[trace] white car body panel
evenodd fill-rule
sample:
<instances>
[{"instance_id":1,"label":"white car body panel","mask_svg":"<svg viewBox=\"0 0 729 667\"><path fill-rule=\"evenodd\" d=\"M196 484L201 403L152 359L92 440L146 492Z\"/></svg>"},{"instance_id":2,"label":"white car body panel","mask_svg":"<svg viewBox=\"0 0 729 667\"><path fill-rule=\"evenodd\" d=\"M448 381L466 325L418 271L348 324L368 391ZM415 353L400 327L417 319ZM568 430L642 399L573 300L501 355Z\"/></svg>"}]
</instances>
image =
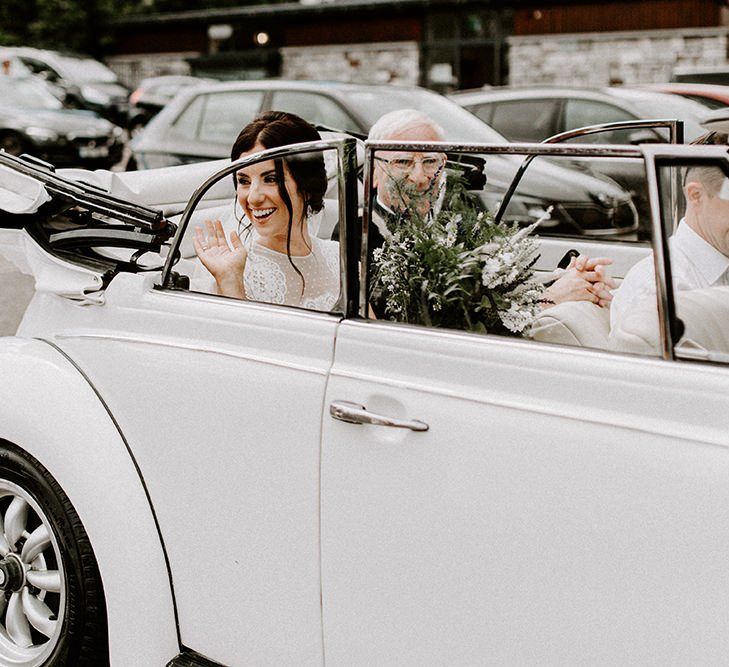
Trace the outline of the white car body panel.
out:
<instances>
[{"instance_id":1,"label":"white car body panel","mask_svg":"<svg viewBox=\"0 0 729 667\"><path fill-rule=\"evenodd\" d=\"M105 306L72 309L60 299L34 300L22 325L22 335L42 335L45 322L64 322L54 330L53 341L86 372L118 422L141 469L161 527L175 586L182 643L223 664L320 665L323 659L319 559L319 467L322 405L339 317L204 296L153 291L154 276L121 274L108 286Z\"/></svg>"},{"instance_id":2,"label":"white car body panel","mask_svg":"<svg viewBox=\"0 0 729 667\"><path fill-rule=\"evenodd\" d=\"M43 464L60 484L79 513L94 548L106 595L110 650L113 667L165 664L179 651L173 601L168 572L155 521L138 472L112 419L80 372L54 348L45 342L4 337L0 342L0 375L3 379L0 404L1 437L21 446ZM66 308L78 308L64 299Z\"/></svg>"},{"instance_id":3,"label":"white car body panel","mask_svg":"<svg viewBox=\"0 0 729 667\"><path fill-rule=\"evenodd\" d=\"M42 252L24 232L0 229L0 246L34 274L40 286L14 339L0 340L0 437L16 442L44 464L65 490L87 529L105 586L113 666L163 665L186 647L224 665L339 665L723 663L729 650L729 485L729 374L726 366L626 354L357 319L159 287L160 273L120 273L99 293L94 274ZM648 251L648 246L551 239L543 242L537 271L551 270L567 249L613 257L617 278ZM384 416L428 423L427 432L345 423L329 416L334 401L351 401ZM178 171L169 169L160 183L161 206L169 215L184 199L169 181ZM225 206L230 177L204 204ZM126 175L114 181L118 195L140 191ZM181 170L180 187L189 185L194 173L209 165Z\"/></svg>"},{"instance_id":4,"label":"white car body panel","mask_svg":"<svg viewBox=\"0 0 729 667\"><path fill-rule=\"evenodd\" d=\"M481 664L485 662L573 664L717 664L729 651L729 571L725 566L729 545L729 413L726 409L729 379L724 369L621 356L508 340L373 323L342 323L326 401L347 400L389 417L425 421L431 429L424 433L324 419L322 468L322 565L325 643L329 665Z\"/></svg>"},{"instance_id":5,"label":"white car body panel","mask_svg":"<svg viewBox=\"0 0 729 667\"><path fill-rule=\"evenodd\" d=\"M36 291L53 293L79 300L88 299L87 294L95 292L101 288L102 282L100 275L96 272L61 260L46 252L21 229L0 229L0 253L23 273L34 277Z\"/></svg>"}]
</instances>

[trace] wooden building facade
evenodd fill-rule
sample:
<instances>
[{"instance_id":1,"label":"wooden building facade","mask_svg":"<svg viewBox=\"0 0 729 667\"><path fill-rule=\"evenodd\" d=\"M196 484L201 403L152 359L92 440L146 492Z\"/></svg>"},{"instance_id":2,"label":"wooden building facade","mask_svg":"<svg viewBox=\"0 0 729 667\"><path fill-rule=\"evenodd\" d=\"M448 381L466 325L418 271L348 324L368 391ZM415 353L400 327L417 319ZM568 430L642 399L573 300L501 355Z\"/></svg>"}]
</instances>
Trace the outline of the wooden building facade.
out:
<instances>
[{"instance_id":1,"label":"wooden building facade","mask_svg":"<svg viewBox=\"0 0 729 667\"><path fill-rule=\"evenodd\" d=\"M167 63L176 54L196 73L224 78L252 78L276 76L311 77L312 72L341 73L344 78L381 81L406 81L438 89L508 83L509 79L509 48L514 39L568 34L720 28L727 22L725 0L630 0L536 2L529 0L306 0L298 2L128 17L111 23L115 46L109 62L119 67L127 62ZM323 60L306 63L312 53ZM135 78L130 71L125 78Z\"/></svg>"}]
</instances>

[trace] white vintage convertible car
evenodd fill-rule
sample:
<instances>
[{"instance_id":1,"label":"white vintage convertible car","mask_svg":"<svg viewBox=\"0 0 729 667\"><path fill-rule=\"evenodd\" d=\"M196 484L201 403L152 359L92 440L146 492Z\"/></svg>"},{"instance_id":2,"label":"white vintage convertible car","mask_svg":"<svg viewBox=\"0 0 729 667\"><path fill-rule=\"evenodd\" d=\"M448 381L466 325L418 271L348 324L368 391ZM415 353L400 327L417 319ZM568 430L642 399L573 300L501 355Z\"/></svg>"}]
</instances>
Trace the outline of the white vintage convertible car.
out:
<instances>
[{"instance_id":1,"label":"white vintage convertible car","mask_svg":"<svg viewBox=\"0 0 729 667\"><path fill-rule=\"evenodd\" d=\"M681 166L704 164L729 172L726 147L562 145L431 145L436 149L488 158L495 153L600 165L622 160L642 168L650 197L657 298L640 306L628 325L610 334L608 310L581 301L545 309L528 337L510 337L410 325L369 317L366 256L372 150L394 148L385 141L366 146L364 216L357 215L357 169L352 140L338 139L263 153L235 164L219 162L138 173L59 171L0 153L0 252L35 278L36 292L16 335L0 340L0 660L3 666L111 664L116 667L204 665L723 664L729 648L729 287L673 292L669 238L681 213ZM312 232L327 238L339 219L342 297L330 313L221 297L204 289L189 238L195 221L228 213L233 197L232 173L243 164L311 150L326 151L332 180L327 211ZM652 248L643 242L551 238L541 242L538 271L551 271L568 250L612 257L617 280Z\"/></svg>"}]
</instances>

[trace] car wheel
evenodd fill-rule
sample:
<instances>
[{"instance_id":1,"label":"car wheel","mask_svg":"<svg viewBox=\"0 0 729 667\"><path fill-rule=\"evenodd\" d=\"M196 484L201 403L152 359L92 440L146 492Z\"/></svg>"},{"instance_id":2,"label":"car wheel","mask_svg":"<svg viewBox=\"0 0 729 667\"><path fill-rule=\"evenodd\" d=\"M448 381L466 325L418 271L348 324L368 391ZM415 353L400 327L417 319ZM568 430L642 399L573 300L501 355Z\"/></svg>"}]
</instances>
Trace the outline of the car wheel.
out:
<instances>
[{"instance_id":1,"label":"car wheel","mask_svg":"<svg viewBox=\"0 0 729 667\"><path fill-rule=\"evenodd\" d=\"M42 665L108 665L108 642L106 628L106 612L100 575L88 537L78 516L66 495L50 474L37 460L13 445L0 440L0 664L9 667L38 667Z\"/></svg>"},{"instance_id":2,"label":"car wheel","mask_svg":"<svg viewBox=\"0 0 729 667\"><path fill-rule=\"evenodd\" d=\"M4 150L11 155L18 156L26 152L27 152L27 143L21 135L15 132L4 132L0 134L0 149Z\"/></svg>"}]
</instances>

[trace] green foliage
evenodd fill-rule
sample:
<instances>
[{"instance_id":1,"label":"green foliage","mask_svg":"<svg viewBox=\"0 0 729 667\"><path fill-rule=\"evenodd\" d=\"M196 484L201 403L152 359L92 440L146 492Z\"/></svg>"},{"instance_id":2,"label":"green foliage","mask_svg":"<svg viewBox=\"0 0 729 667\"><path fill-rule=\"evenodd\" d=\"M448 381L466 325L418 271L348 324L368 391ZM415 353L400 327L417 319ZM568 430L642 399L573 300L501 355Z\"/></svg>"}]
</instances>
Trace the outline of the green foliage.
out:
<instances>
[{"instance_id":1,"label":"green foliage","mask_svg":"<svg viewBox=\"0 0 729 667\"><path fill-rule=\"evenodd\" d=\"M373 255L375 270L374 290L380 292L385 302L385 315L393 320L424 325L490 333L523 334L532 324L543 303L543 286L534 279L533 265L536 261L537 242L529 234L536 225L520 229L517 225L495 224L488 213L481 211L459 180L449 178L449 185L437 216L430 213L431 207L423 214L419 214L417 205L409 207L407 215L398 216L387 224L390 234L382 248L375 250ZM402 201L414 202L413 195L404 191L407 185L400 182Z\"/></svg>"},{"instance_id":2,"label":"green foliage","mask_svg":"<svg viewBox=\"0 0 729 667\"><path fill-rule=\"evenodd\" d=\"M0 43L7 45L15 45L83 52L100 56L107 41L103 28L106 20L119 14L120 7L126 3L113 0L3 0L0 4Z\"/></svg>"},{"instance_id":3,"label":"green foliage","mask_svg":"<svg viewBox=\"0 0 729 667\"><path fill-rule=\"evenodd\" d=\"M107 24L111 19L138 14L221 8L259 4L273 4L281 0L196 0L0 0L0 45L13 46L30 46L91 54L99 57L104 55L111 39Z\"/></svg>"}]
</instances>

